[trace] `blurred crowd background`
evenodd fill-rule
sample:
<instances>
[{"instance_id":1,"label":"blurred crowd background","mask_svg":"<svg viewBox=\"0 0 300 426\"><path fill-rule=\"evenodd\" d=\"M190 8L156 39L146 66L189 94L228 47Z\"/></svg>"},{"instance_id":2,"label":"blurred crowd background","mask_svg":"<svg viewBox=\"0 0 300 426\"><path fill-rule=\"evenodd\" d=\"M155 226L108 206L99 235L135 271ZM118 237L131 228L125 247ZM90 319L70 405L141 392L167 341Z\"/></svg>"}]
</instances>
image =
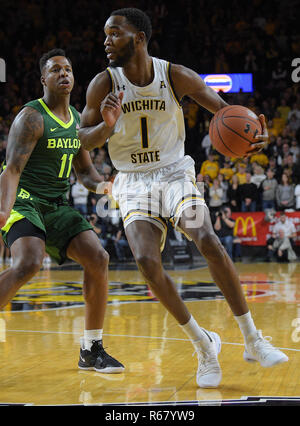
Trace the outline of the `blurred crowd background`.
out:
<instances>
[{"instance_id":1,"label":"blurred crowd background","mask_svg":"<svg viewBox=\"0 0 300 426\"><path fill-rule=\"evenodd\" d=\"M145 11L152 19L153 33L149 48L151 54L189 67L200 73L235 73L252 72L254 77L254 93L220 94L228 103L244 105L258 114L262 113L266 115L271 142L262 152L247 159L239 160L223 157L213 150L208 133L209 123L212 115L189 99L182 100L186 127L186 152L195 159L197 182L203 182L206 200L213 215L225 206L230 206L232 211L260 211L264 210L287 211L300 210L300 85L292 80L292 59L300 56L300 39L297 16L300 1L258 0L243 2L233 0L227 4L219 1L192 0L154 1L148 0L133 1L120 0L102 1L66 0L62 2L33 0L1 1L0 19L0 57L5 58L7 69L7 83L0 83L0 158L2 162L5 157L8 132L14 118L22 106L28 101L42 96L38 60L43 53L55 47L64 48L72 61L76 83L70 101L80 112L84 108L86 88L93 77L108 65L103 46L104 38L103 26L111 11L123 7L138 7ZM114 245L115 255L120 259L126 256L126 243L122 226L117 217L109 224L99 220L96 213L97 196L87 192L72 174L71 181L70 202L94 223L105 245L111 239L124 242L123 247ZM114 180L115 172L105 147L91 152L94 163L104 180Z\"/></svg>"}]
</instances>

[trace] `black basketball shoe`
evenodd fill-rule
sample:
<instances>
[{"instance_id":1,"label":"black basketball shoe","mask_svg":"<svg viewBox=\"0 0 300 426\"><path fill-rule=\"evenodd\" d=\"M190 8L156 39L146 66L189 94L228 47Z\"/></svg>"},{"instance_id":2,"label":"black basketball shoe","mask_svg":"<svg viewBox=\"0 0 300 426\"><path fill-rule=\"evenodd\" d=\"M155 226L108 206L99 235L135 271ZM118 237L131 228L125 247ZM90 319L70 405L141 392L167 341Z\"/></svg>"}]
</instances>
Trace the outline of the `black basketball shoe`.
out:
<instances>
[{"instance_id":1,"label":"black basketball shoe","mask_svg":"<svg viewBox=\"0 0 300 426\"><path fill-rule=\"evenodd\" d=\"M123 372L125 368L122 364L112 357L106 353L102 345L102 341L94 341L90 350L85 349L83 341L81 341L80 355L78 365L79 368L85 370L94 370L98 372L110 374Z\"/></svg>"}]
</instances>

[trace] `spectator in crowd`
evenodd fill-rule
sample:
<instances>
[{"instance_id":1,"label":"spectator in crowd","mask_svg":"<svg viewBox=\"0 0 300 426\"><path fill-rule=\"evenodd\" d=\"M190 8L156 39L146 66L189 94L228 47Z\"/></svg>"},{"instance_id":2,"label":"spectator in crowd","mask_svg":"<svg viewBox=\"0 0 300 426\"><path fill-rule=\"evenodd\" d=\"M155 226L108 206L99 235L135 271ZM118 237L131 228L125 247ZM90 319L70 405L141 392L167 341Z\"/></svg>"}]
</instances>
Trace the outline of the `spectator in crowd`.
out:
<instances>
[{"instance_id":1,"label":"spectator in crowd","mask_svg":"<svg viewBox=\"0 0 300 426\"><path fill-rule=\"evenodd\" d=\"M284 83L287 76L287 71L282 62L283 61L278 61L276 66L274 70L272 72L272 79L275 83L275 87L279 89L281 89L285 87L285 85Z\"/></svg>"},{"instance_id":2,"label":"spectator in crowd","mask_svg":"<svg viewBox=\"0 0 300 426\"><path fill-rule=\"evenodd\" d=\"M276 127L275 126L273 119L270 119L268 122L268 131L270 139L272 140L273 136L275 139L279 134L279 129Z\"/></svg>"},{"instance_id":3,"label":"spectator in crowd","mask_svg":"<svg viewBox=\"0 0 300 426\"><path fill-rule=\"evenodd\" d=\"M295 115L297 119L299 119L300 121L300 105L296 102L295 101L292 105L292 107L288 114L288 122L289 122L293 114L294 115Z\"/></svg>"},{"instance_id":4,"label":"spectator in crowd","mask_svg":"<svg viewBox=\"0 0 300 426\"><path fill-rule=\"evenodd\" d=\"M219 210L223 203L223 190L217 177L213 181L213 185L210 187L209 192L209 206L211 213L213 213Z\"/></svg>"},{"instance_id":5,"label":"spectator in crowd","mask_svg":"<svg viewBox=\"0 0 300 426\"><path fill-rule=\"evenodd\" d=\"M96 214L91 214L88 218L88 219L100 241L103 247L106 248L107 244L106 229L106 227L103 221L99 220Z\"/></svg>"},{"instance_id":6,"label":"spectator in crowd","mask_svg":"<svg viewBox=\"0 0 300 426\"><path fill-rule=\"evenodd\" d=\"M120 219L118 228L117 229L116 235L113 236L114 245L118 261L122 262L127 260L126 251L129 247L129 245L126 237L122 219Z\"/></svg>"},{"instance_id":7,"label":"spectator in crowd","mask_svg":"<svg viewBox=\"0 0 300 426\"><path fill-rule=\"evenodd\" d=\"M281 182L278 186L276 192L276 197L277 209L280 210L293 209L295 200L294 197L294 187L293 185L289 183L289 179L287 174L283 173L281 178Z\"/></svg>"},{"instance_id":8,"label":"spectator in crowd","mask_svg":"<svg viewBox=\"0 0 300 426\"><path fill-rule=\"evenodd\" d=\"M294 138L293 140L292 138L290 152L292 153L294 158L293 159L294 163L296 163L298 159L300 154L300 150L299 145L297 139Z\"/></svg>"},{"instance_id":9,"label":"spectator in crowd","mask_svg":"<svg viewBox=\"0 0 300 426\"><path fill-rule=\"evenodd\" d=\"M224 179L224 175L221 173L219 173L217 177L218 180L223 191L222 201L222 205L224 205L228 203L228 191L229 185L228 181Z\"/></svg>"},{"instance_id":10,"label":"spectator in crowd","mask_svg":"<svg viewBox=\"0 0 300 426\"><path fill-rule=\"evenodd\" d=\"M287 261L292 261L297 259L296 253L294 251L290 242L289 238L286 237L283 230L279 230L276 239L275 237L272 243L268 242L268 259L272 260L273 258L273 253L275 253L275 255L276 261L280 262Z\"/></svg>"},{"instance_id":11,"label":"spectator in crowd","mask_svg":"<svg viewBox=\"0 0 300 426\"><path fill-rule=\"evenodd\" d=\"M281 179L282 173L282 167L277 164L277 161L275 157L271 157L269 160L269 169L273 169L272 170L274 174L274 177L277 181L278 183Z\"/></svg>"},{"instance_id":12,"label":"spectator in crowd","mask_svg":"<svg viewBox=\"0 0 300 426\"><path fill-rule=\"evenodd\" d=\"M255 163L253 165L253 174L251 177L251 182L254 183L258 189L262 181L266 180L266 176L262 167Z\"/></svg>"},{"instance_id":13,"label":"spectator in crowd","mask_svg":"<svg viewBox=\"0 0 300 426\"><path fill-rule=\"evenodd\" d=\"M208 188L210 188L212 186L213 182L211 178L208 174L206 174L203 176L203 180Z\"/></svg>"},{"instance_id":14,"label":"spectator in crowd","mask_svg":"<svg viewBox=\"0 0 300 426\"><path fill-rule=\"evenodd\" d=\"M276 192L278 184L277 180L274 177L274 173L273 169L269 168L267 171L267 176L265 180L260 184L261 195L262 199L262 210L264 211L268 209L272 209L275 210L276 208Z\"/></svg>"},{"instance_id":15,"label":"spectator in crowd","mask_svg":"<svg viewBox=\"0 0 300 426\"><path fill-rule=\"evenodd\" d=\"M208 155L208 159L203 162L201 167L200 172L203 176L208 175L211 179L212 181L217 177L219 172L219 167L220 169L218 162L214 160L214 155L210 152Z\"/></svg>"},{"instance_id":16,"label":"spectator in crowd","mask_svg":"<svg viewBox=\"0 0 300 426\"><path fill-rule=\"evenodd\" d=\"M277 110L280 114L281 118L283 118L285 124L287 123L288 119L289 111L290 113L291 109L287 104L287 102L285 98L283 98L280 100L280 104L277 108Z\"/></svg>"},{"instance_id":17,"label":"spectator in crowd","mask_svg":"<svg viewBox=\"0 0 300 426\"><path fill-rule=\"evenodd\" d=\"M234 234L233 232L235 224L235 220L231 216L231 211L230 207L224 207L216 214L216 218L214 224L214 228L216 233L231 259L233 260L234 256L233 250L234 242ZM238 247L237 257L241 258L240 245Z\"/></svg>"},{"instance_id":18,"label":"spectator in crowd","mask_svg":"<svg viewBox=\"0 0 300 426\"><path fill-rule=\"evenodd\" d=\"M244 71L247 72L256 72L258 68L257 63L257 58L252 48L248 53L245 58Z\"/></svg>"},{"instance_id":19,"label":"spectator in crowd","mask_svg":"<svg viewBox=\"0 0 300 426\"><path fill-rule=\"evenodd\" d=\"M291 220L286 216L284 212L280 213L279 221L275 224L273 228L272 237L268 239L267 243L268 251L267 260L269 261L273 259L273 255L274 253L277 261L289 261L296 260L297 257L294 251L294 240L296 237L296 230L295 226Z\"/></svg>"},{"instance_id":20,"label":"spectator in crowd","mask_svg":"<svg viewBox=\"0 0 300 426\"><path fill-rule=\"evenodd\" d=\"M211 150L211 145L212 147L211 140L209 134L210 133L206 133L206 134L202 140L201 144L202 148L203 149L205 153L205 157L208 158L209 153Z\"/></svg>"},{"instance_id":21,"label":"spectator in crowd","mask_svg":"<svg viewBox=\"0 0 300 426\"><path fill-rule=\"evenodd\" d=\"M107 160L107 156L106 152L104 148L100 148L94 159L94 164L98 172L101 174L105 173L104 170L106 167L110 167L109 161Z\"/></svg>"},{"instance_id":22,"label":"spectator in crowd","mask_svg":"<svg viewBox=\"0 0 300 426\"><path fill-rule=\"evenodd\" d=\"M239 184L238 177L235 173L232 177L231 183L230 183L227 194L231 210L235 212L240 210L240 197Z\"/></svg>"},{"instance_id":23,"label":"spectator in crowd","mask_svg":"<svg viewBox=\"0 0 300 426\"><path fill-rule=\"evenodd\" d=\"M219 171L219 173L223 175L226 182L230 182L233 175L234 175L234 171L232 165L231 167L230 158L229 160L226 156L224 162L223 166Z\"/></svg>"},{"instance_id":24,"label":"spectator in crowd","mask_svg":"<svg viewBox=\"0 0 300 426\"><path fill-rule=\"evenodd\" d=\"M282 149L278 156L277 157L277 161L278 165L282 166L283 167L285 157L286 158L291 153L290 151L290 147L289 143L285 142L282 145Z\"/></svg>"},{"instance_id":25,"label":"spectator in crowd","mask_svg":"<svg viewBox=\"0 0 300 426\"><path fill-rule=\"evenodd\" d=\"M284 159L282 167L283 167L283 173L287 174L289 178L289 182L292 183L296 181L297 176L299 176L299 170L295 162L294 161L294 157L291 151Z\"/></svg>"},{"instance_id":26,"label":"spectator in crowd","mask_svg":"<svg viewBox=\"0 0 300 426\"><path fill-rule=\"evenodd\" d=\"M197 185L201 185L198 187L200 188L200 192L204 191L204 196L205 202L208 206L209 204L209 190L210 186L208 182L204 180L204 178L202 174L200 173L198 173L196 179Z\"/></svg>"},{"instance_id":27,"label":"spectator in crowd","mask_svg":"<svg viewBox=\"0 0 300 426\"><path fill-rule=\"evenodd\" d=\"M296 114L292 114L288 122L288 125L291 131L293 132L297 132L300 127L300 118L298 118Z\"/></svg>"},{"instance_id":28,"label":"spectator in crowd","mask_svg":"<svg viewBox=\"0 0 300 426\"><path fill-rule=\"evenodd\" d=\"M245 184L247 179L246 176L246 171L247 165L244 163L240 162L237 167L238 171L237 171L236 175L238 178L239 185Z\"/></svg>"},{"instance_id":29,"label":"spectator in crowd","mask_svg":"<svg viewBox=\"0 0 300 426\"><path fill-rule=\"evenodd\" d=\"M285 120L281 115L279 111L277 110L275 113L273 118L272 121L273 126L272 127L273 134L276 136L280 135L283 130L285 126Z\"/></svg>"},{"instance_id":30,"label":"spectator in crowd","mask_svg":"<svg viewBox=\"0 0 300 426\"><path fill-rule=\"evenodd\" d=\"M262 151L255 154L250 157L250 164L256 163L264 169L266 169L269 163L269 160L265 152L263 151Z\"/></svg>"},{"instance_id":31,"label":"spectator in crowd","mask_svg":"<svg viewBox=\"0 0 300 426\"><path fill-rule=\"evenodd\" d=\"M251 181L252 176L251 173L247 172L246 175L246 183L242 184L239 189L241 202L241 210L242 212L246 212L248 211L252 212L256 211L257 197L257 186L253 183Z\"/></svg>"},{"instance_id":32,"label":"spectator in crowd","mask_svg":"<svg viewBox=\"0 0 300 426\"><path fill-rule=\"evenodd\" d=\"M72 185L71 189L71 193L73 201L74 208L80 212L83 216L87 216L87 201L89 193L88 189L83 186L79 181L77 181Z\"/></svg>"}]
</instances>

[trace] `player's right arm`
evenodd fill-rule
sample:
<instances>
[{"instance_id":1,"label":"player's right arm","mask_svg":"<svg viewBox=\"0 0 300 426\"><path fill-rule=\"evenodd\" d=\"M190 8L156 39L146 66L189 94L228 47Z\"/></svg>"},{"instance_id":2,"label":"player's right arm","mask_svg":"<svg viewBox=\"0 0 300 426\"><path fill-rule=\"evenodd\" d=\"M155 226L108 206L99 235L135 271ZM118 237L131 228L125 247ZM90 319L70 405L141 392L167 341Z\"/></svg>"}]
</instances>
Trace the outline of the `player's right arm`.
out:
<instances>
[{"instance_id":1,"label":"player's right arm","mask_svg":"<svg viewBox=\"0 0 300 426\"><path fill-rule=\"evenodd\" d=\"M16 117L9 131L6 155L6 166L0 177L0 229L4 226L10 214L12 208L15 202L17 189L21 174L37 142L43 134L44 126L42 115L36 110L30 107L25 107Z\"/></svg>"},{"instance_id":2,"label":"player's right arm","mask_svg":"<svg viewBox=\"0 0 300 426\"><path fill-rule=\"evenodd\" d=\"M86 105L81 115L81 126L79 132L79 137L82 145L86 150L90 151L97 147L102 147L106 141L112 134L116 123L121 113L121 104L123 96L122 92L117 96L111 92L111 82L108 73L105 71L96 76L91 82L87 90L86 101Z\"/></svg>"}]
</instances>

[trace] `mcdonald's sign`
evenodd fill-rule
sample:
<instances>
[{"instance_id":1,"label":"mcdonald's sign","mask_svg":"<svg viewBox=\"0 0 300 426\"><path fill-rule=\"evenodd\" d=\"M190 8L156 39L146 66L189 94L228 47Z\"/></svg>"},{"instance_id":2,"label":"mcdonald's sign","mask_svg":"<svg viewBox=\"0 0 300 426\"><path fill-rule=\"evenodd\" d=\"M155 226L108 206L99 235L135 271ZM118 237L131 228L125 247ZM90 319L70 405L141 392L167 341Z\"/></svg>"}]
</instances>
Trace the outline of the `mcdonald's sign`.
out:
<instances>
[{"instance_id":1,"label":"mcdonald's sign","mask_svg":"<svg viewBox=\"0 0 300 426\"><path fill-rule=\"evenodd\" d=\"M265 212L232 212L232 217L235 221L234 236L238 236L240 238L243 245L256 246L265 246L268 238L272 235L272 226L275 224L265 220ZM300 212L292 212L287 214L288 218L293 221L296 227L297 233L297 239L296 244L300 246ZM279 213L275 214L278 218Z\"/></svg>"},{"instance_id":2,"label":"mcdonald's sign","mask_svg":"<svg viewBox=\"0 0 300 426\"><path fill-rule=\"evenodd\" d=\"M256 227L255 222L252 216L250 216L244 217L240 216L236 218L234 230L234 235L245 236L243 237L249 236L252 228L252 237L256 237L257 235ZM243 224L242 225L242 235L239 235L239 223Z\"/></svg>"}]
</instances>

